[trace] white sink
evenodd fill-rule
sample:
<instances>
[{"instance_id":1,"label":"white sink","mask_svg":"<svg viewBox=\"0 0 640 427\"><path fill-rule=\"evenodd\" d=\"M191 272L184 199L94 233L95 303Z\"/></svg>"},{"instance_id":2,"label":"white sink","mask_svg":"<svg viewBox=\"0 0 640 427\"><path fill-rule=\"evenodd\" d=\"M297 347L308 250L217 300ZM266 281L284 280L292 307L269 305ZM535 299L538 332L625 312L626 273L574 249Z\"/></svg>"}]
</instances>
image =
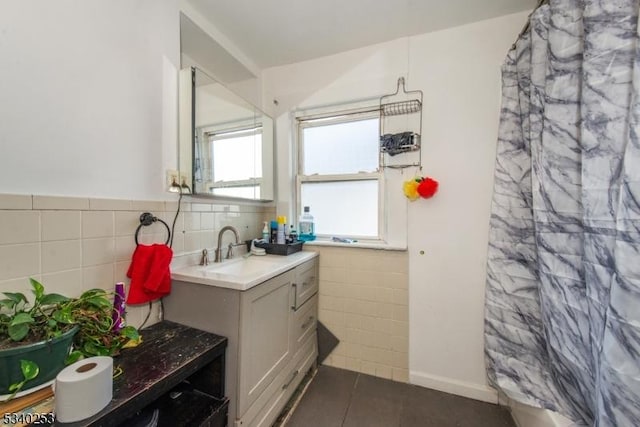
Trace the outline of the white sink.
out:
<instances>
[{"instance_id":1,"label":"white sink","mask_svg":"<svg viewBox=\"0 0 640 427\"><path fill-rule=\"evenodd\" d=\"M224 275L241 276L250 276L256 274L260 274L267 273L278 266L277 260L269 259L262 259L262 257L254 256L249 256L251 257L224 261L219 263L210 264L204 268L208 272Z\"/></svg>"},{"instance_id":2,"label":"white sink","mask_svg":"<svg viewBox=\"0 0 640 427\"><path fill-rule=\"evenodd\" d=\"M241 257L234 259L202 266L198 265L179 268L172 271L172 279L179 281L189 282L240 290L245 290L287 271L304 262L317 256L316 252L302 251L286 256L273 255L257 256L253 255L246 258Z\"/></svg>"}]
</instances>

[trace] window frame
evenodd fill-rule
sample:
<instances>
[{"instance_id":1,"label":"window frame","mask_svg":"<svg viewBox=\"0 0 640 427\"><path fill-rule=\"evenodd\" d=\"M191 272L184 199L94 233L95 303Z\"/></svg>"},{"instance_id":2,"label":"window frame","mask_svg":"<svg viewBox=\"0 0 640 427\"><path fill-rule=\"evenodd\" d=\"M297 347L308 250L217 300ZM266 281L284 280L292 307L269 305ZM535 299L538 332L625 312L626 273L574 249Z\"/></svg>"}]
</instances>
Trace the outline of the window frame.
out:
<instances>
[{"instance_id":1,"label":"window frame","mask_svg":"<svg viewBox=\"0 0 640 427\"><path fill-rule=\"evenodd\" d=\"M235 138L241 136L252 136L260 135L261 143L261 150L263 147L262 137L263 133L263 128L262 123L250 123L252 124L239 125L233 128L227 128L221 129L217 126L213 126L203 127L201 133L203 138L207 141L209 149L207 155L210 165L209 169L213 169L214 157L214 145L216 141ZM263 181L264 171L260 177L253 177L242 180L215 181L213 176L210 177L211 184L207 186L208 193L217 196L221 196L215 193L215 189L238 188L246 188L257 187L261 190ZM231 196L224 195L220 197L235 197Z\"/></svg>"},{"instance_id":2,"label":"window frame","mask_svg":"<svg viewBox=\"0 0 640 427\"><path fill-rule=\"evenodd\" d=\"M378 166L374 172L362 172L343 174L317 174L307 175L303 174L304 162L304 130L309 128L373 119L377 119L379 129L380 108L364 108L344 110L327 111L320 114L309 114L295 117L296 133L296 152L294 169L296 173L295 182L296 186L295 197L295 215L297 219L303 210L301 193L303 183L366 181L377 181L378 192L377 231L377 236L340 235L316 234L319 240L328 240L332 237L351 238L356 239L360 242L371 243L385 242L386 216L384 191L385 185L385 177L378 159ZM377 142L377 151L379 160L379 142Z\"/></svg>"}]
</instances>

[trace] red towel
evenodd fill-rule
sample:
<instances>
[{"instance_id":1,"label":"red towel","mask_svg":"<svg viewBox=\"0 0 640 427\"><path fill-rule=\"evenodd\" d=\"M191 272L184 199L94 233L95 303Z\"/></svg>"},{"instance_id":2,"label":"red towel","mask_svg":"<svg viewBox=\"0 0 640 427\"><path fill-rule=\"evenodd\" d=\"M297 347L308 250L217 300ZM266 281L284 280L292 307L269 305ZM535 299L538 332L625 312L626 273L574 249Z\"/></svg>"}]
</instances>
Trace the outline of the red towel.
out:
<instances>
[{"instance_id":1,"label":"red towel","mask_svg":"<svg viewBox=\"0 0 640 427\"><path fill-rule=\"evenodd\" d=\"M151 245L137 245L133 255L130 266L127 272L127 276L131 279L130 287L127 299L127 304L140 304L155 300L169 294L171 289L170 263L173 255L172 249L165 244L155 244Z\"/></svg>"}]
</instances>

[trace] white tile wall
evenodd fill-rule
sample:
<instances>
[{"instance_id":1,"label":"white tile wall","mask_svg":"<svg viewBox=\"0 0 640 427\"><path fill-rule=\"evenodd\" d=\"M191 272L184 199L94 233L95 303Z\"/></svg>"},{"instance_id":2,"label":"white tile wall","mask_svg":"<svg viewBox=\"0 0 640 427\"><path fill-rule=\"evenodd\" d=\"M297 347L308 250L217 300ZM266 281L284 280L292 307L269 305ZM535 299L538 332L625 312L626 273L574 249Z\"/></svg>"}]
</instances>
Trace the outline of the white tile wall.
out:
<instances>
[{"instance_id":1,"label":"white tile wall","mask_svg":"<svg viewBox=\"0 0 640 427\"><path fill-rule=\"evenodd\" d=\"M83 270L79 268L62 271L52 273L42 274L40 279L46 286L48 291L55 292L65 295L76 295L78 292L78 287L82 282L82 278Z\"/></svg>"},{"instance_id":2,"label":"white tile wall","mask_svg":"<svg viewBox=\"0 0 640 427\"><path fill-rule=\"evenodd\" d=\"M128 284L126 274L135 245L134 236L142 212L149 211L169 224L173 223L177 203L40 196L0 195L0 291L20 291L29 294L29 276L41 280L48 291L73 296L92 288L113 289L114 283L122 281ZM403 252L348 248L314 247L320 254L320 320L341 340L340 344L326 360L326 364L404 382L408 381L408 295L407 254ZM242 240L260 236L263 222L275 216L275 209L271 206L216 204L199 201L195 203L184 202L176 222L173 246L175 257L199 252L206 247L212 253L217 244L217 232L225 225L236 226ZM145 244L165 241L168 235L160 222L141 229L138 241ZM148 313L148 306L128 307L128 323L139 326ZM156 322L159 304L155 302L149 322ZM231 240L232 233L226 233L223 246Z\"/></svg>"},{"instance_id":3,"label":"white tile wall","mask_svg":"<svg viewBox=\"0 0 640 427\"><path fill-rule=\"evenodd\" d=\"M82 239L82 266L85 267L108 264L112 264L115 260L115 240L112 236L111 238L87 239Z\"/></svg>"},{"instance_id":4,"label":"white tile wall","mask_svg":"<svg viewBox=\"0 0 640 427\"><path fill-rule=\"evenodd\" d=\"M81 240L64 240L60 241L41 242L41 273L47 273L58 272L80 268L82 264L82 244Z\"/></svg>"},{"instance_id":5,"label":"white tile wall","mask_svg":"<svg viewBox=\"0 0 640 427\"><path fill-rule=\"evenodd\" d=\"M24 211L16 210L14 211L0 211L0 244L4 244L38 242L40 241L40 213L36 211Z\"/></svg>"},{"instance_id":6,"label":"white tile wall","mask_svg":"<svg viewBox=\"0 0 640 427\"><path fill-rule=\"evenodd\" d=\"M386 251L366 249L314 246L313 250L320 252L320 263L319 318L341 342L325 360L325 364L403 382L408 382L408 254L402 251Z\"/></svg>"},{"instance_id":7,"label":"white tile wall","mask_svg":"<svg viewBox=\"0 0 640 427\"><path fill-rule=\"evenodd\" d=\"M32 209L32 196L24 195L18 195L4 194L0 200L0 209L6 209L13 210L18 209L22 210L27 209L29 210Z\"/></svg>"},{"instance_id":8,"label":"white tile wall","mask_svg":"<svg viewBox=\"0 0 640 427\"><path fill-rule=\"evenodd\" d=\"M82 211L82 236L85 240L87 238L110 237L114 236L114 211Z\"/></svg>"},{"instance_id":9,"label":"white tile wall","mask_svg":"<svg viewBox=\"0 0 640 427\"><path fill-rule=\"evenodd\" d=\"M33 210L86 210L90 209L89 198L64 197L50 196L39 196L33 195Z\"/></svg>"},{"instance_id":10,"label":"white tile wall","mask_svg":"<svg viewBox=\"0 0 640 427\"><path fill-rule=\"evenodd\" d=\"M135 245L134 236L142 212L149 211L172 227L178 202L122 200L0 194L0 291L18 291L30 296L29 276L42 281L48 291L75 297L90 288L101 288L112 291L115 283L121 281L128 285L126 274ZM182 202L181 212L176 220L173 242L174 258L199 252L205 247L213 254L218 230L224 225L235 225L243 240L260 236L262 221L275 216L275 208L271 206L236 205L209 203L200 200L196 203ZM158 222L140 229L139 242L145 244L164 242L167 238L166 227ZM147 305L128 308L128 322L139 327L148 312ZM159 303L155 303L149 324L156 322ZM224 242L231 240L231 233L227 233Z\"/></svg>"},{"instance_id":11,"label":"white tile wall","mask_svg":"<svg viewBox=\"0 0 640 427\"><path fill-rule=\"evenodd\" d=\"M40 243L27 243L29 244L7 245L0 245L0 270L3 279L13 279L22 277L26 277L40 273Z\"/></svg>"},{"instance_id":12,"label":"white tile wall","mask_svg":"<svg viewBox=\"0 0 640 427\"><path fill-rule=\"evenodd\" d=\"M82 224L81 217L82 215L80 211L54 211L41 211L41 241L48 241L74 239L80 239L82 235L81 224Z\"/></svg>"},{"instance_id":13,"label":"white tile wall","mask_svg":"<svg viewBox=\"0 0 640 427\"><path fill-rule=\"evenodd\" d=\"M129 211L134 210L133 205L133 201L127 200L100 199L89 199L89 205L91 210L116 211Z\"/></svg>"}]
</instances>

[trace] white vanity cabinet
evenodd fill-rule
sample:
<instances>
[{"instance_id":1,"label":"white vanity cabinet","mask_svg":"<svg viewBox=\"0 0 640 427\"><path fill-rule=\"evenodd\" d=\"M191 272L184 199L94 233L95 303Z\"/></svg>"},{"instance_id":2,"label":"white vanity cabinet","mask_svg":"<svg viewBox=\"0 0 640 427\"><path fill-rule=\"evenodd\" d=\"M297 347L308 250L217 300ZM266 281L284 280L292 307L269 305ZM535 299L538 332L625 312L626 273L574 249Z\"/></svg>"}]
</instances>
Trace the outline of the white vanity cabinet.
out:
<instances>
[{"instance_id":1,"label":"white vanity cabinet","mask_svg":"<svg viewBox=\"0 0 640 427\"><path fill-rule=\"evenodd\" d=\"M261 426L268 427L273 423L306 373L317 359L317 315L318 265L317 258L314 253L312 258L303 261L289 270L246 290L240 290L174 280L171 294L164 299L165 319L228 337L226 364L226 395L230 399L229 412L229 425L246 427Z\"/></svg>"}]
</instances>

